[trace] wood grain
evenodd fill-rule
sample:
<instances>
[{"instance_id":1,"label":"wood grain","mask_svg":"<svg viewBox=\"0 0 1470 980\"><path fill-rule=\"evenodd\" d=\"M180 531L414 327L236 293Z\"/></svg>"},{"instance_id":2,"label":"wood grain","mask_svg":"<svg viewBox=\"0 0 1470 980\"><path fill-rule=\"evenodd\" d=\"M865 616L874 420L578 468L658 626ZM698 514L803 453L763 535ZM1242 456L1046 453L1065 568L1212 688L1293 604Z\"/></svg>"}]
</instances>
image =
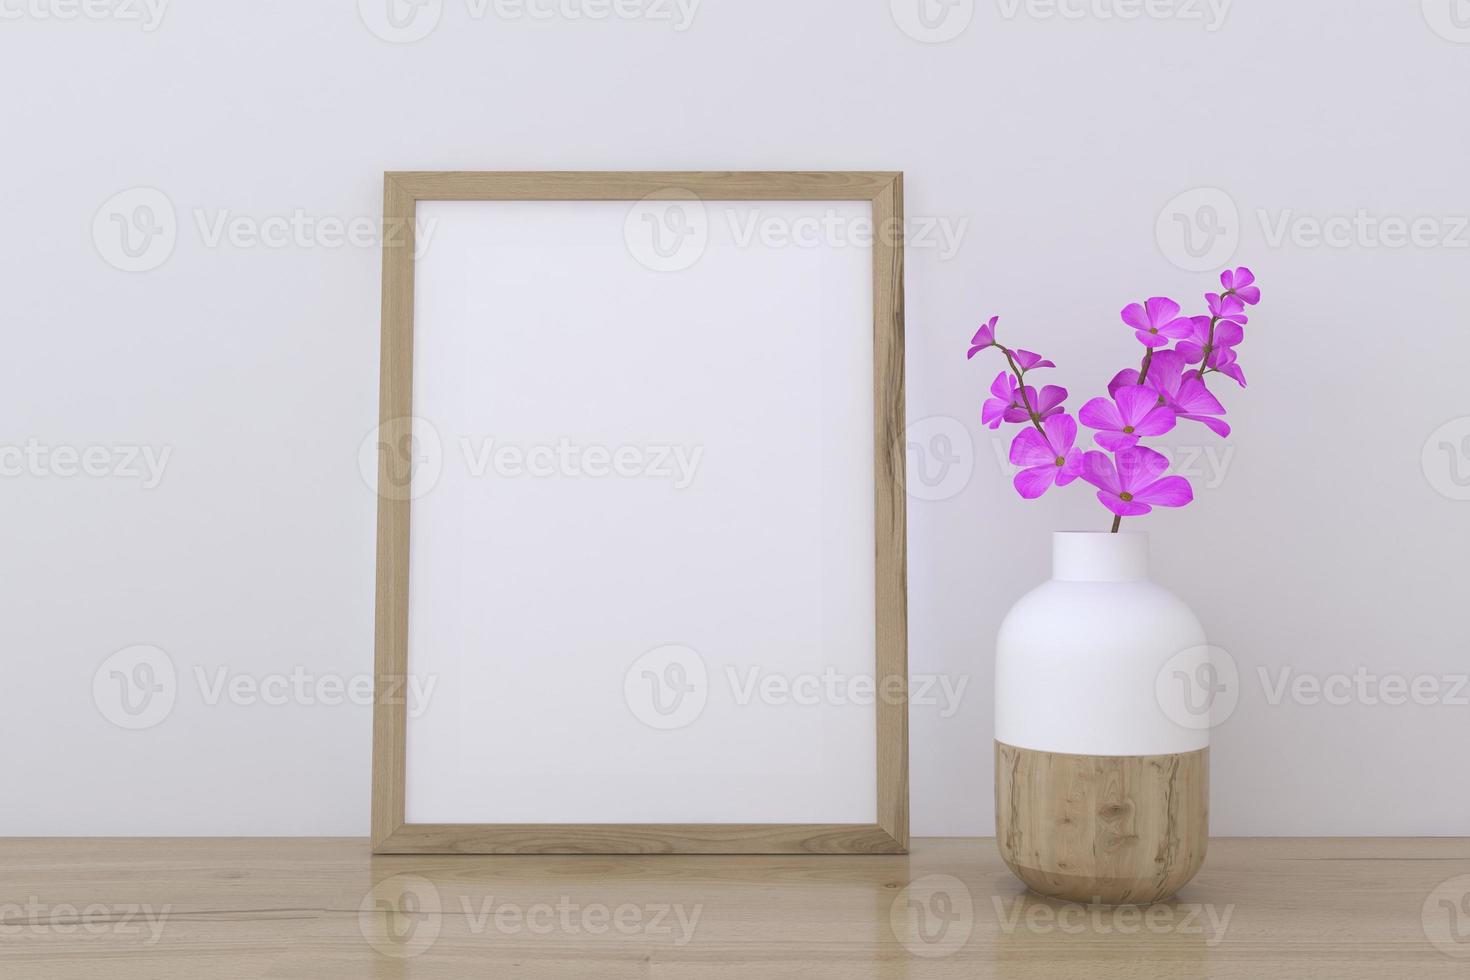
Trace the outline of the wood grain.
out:
<instances>
[{"instance_id":1,"label":"wood grain","mask_svg":"<svg viewBox=\"0 0 1470 980\"><path fill-rule=\"evenodd\" d=\"M667 171L620 172L562 172L389 172L384 177L414 200L635 200L651 195L683 190L706 201L735 200L873 200L890 193L901 176L895 172L689 172Z\"/></svg>"},{"instance_id":2,"label":"wood grain","mask_svg":"<svg viewBox=\"0 0 1470 980\"><path fill-rule=\"evenodd\" d=\"M1470 873L1470 839L1225 839L1212 841L1209 860L1194 881L1147 920L1142 909L1097 911L1033 895L1005 868L991 839L916 839L910 855L865 857L561 856L372 856L367 839L0 839L0 976L52 980L359 980L369 978L569 980L582 977L670 980L850 980L860 977L1049 980L1064 977L1385 980L1464 980L1470 970L1470 940L1441 949L1428 938L1436 891ZM911 929L913 902L929 908L936 893L949 898L949 932ZM634 929L600 928L580 912L628 907L642 917ZM563 904L577 913L533 931L525 919L501 913ZM162 918L156 938L126 914L146 907ZM696 920L686 940L675 909ZM428 909L398 900L413 893L428 900ZM91 906L86 929L77 918Z\"/></svg>"},{"instance_id":3,"label":"wood grain","mask_svg":"<svg viewBox=\"0 0 1470 980\"><path fill-rule=\"evenodd\" d=\"M1208 749L1182 754L1150 756L1096 756L1050 753L1018 748L995 742L997 841L1002 857L1017 876L1038 893L1071 901L1145 905L1171 896L1193 878L1203 862L1208 841Z\"/></svg>"},{"instance_id":4,"label":"wood grain","mask_svg":"<svg viewBox=\"0 0 1470 980\"><path fill-rule=\"evenodd\" d=\"M374 725L371 834L375 849L382 853L897 853L908 847L906 544L904 465L903 203L901 174L890 172L394 172L385 174L385 237L383 253L379 488ZM877 742L876 823L851 825L757 824L665 825L408 825L405 818L407 704L396 696L409 672L407 641L412 464L416 454L407 448L413 413L414 220L419 200L638 200L652 195L710 200L862 200L871 201L875 228L873 251L873 306L875 475L875 681L886 696L875 699Z\"/></svg>"}]
</instances>

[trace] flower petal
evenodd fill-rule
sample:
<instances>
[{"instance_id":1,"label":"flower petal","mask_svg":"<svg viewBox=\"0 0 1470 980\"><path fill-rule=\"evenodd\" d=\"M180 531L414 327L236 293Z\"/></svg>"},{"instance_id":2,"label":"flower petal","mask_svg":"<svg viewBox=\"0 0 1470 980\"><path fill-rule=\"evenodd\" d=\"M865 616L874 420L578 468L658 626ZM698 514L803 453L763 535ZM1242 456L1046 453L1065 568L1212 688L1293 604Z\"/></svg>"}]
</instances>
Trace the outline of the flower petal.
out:
<instances>
[{"instance_id":1,"label":"flower petal","mask_svg":"<svg viewBox=\"0 0 1470 980\"><path fill-rule=\"evenodd\" d=\"M1064 413L1050 416L1042 422L1052 454L1053 464L1057 456L1064 457L1072 450L1076 440L1077 426L1076 419Z\"/></svg>"},{"instance_id":2,"label":"flower petal","mask_svg":"<svg viewBox=\"0 0 1470 980\"><path fill-rule=\"evenodd\" d=\"M1161 454L1144 446L1135 446L1115 452L1115 464L1121 490L1125 491L1151 484L1168 469L1168 460Z\"/></svg>"},{"instance_id":3,"label":"flower petal","mask_svg":"<svg viewBox=\"0 0 1470 980\"><path fill-rule=\"evenodd\" d=\"M1002 370L996 377L990 388L991 394L1009 404L1014 397L1016 386L1014 381L1009 373Z\"/></svg>"},{"instance_id":4,"label":"flower petal","mask_svg":"<svg viewBox=\"0 0 1470 980\"><path fill-rule=\"evenodd\" d=\"M1173 401L1181 413L1216 415L1223 415L1226 411L1224 407L1199 378L1193 378L1182 382Z\"/></svg>"},{"instance_id":5,"label":"flower petal","mask_svg":"<svg viewBox=\"0 0 1470 980\"><path fill-rule=\"evenodd\" d=\"M1147 347L1152 348L1167 346L1170 339L1162 335L1143 330L1140 330L1135 333L1136 338Z\"/></svg>"},{"instance_id":6,"label":"flower petal","mask_svg":"<svg viewBox=\"0 0 1470 980\"><path fill-rule=\"evenodd\" d=\"M1134 303L1125 307L1121 312L1121 318L1124 323L1138 330L1146 330L1150 327L1144 307L1140 304Z\"/></svg>"},{"instance_id":7,"label":"flower petal","mask_svg":"<svg viewBox=\"0 0 1470 980\"><path fill-rule=\"evenodd\" d=\"M1012 464L1025 467L1051 466L1055 470L1055 459L1057 454L1036 429L1028 427L1017 433L1010 446L1009 459Z\"/></svg>"},{"instance_id":8,"label":"flower petal","mask_svg":"<svg viewBox=\"0 0 1470 980\"><path fill-rule=\"evenodd\" d=\"M1094 442L1110 452L1116 452L1134 447L1138 444L1139 436L1135 434L1129 434L1118 432L1100 432L1094 438Z\"/></svg>"},{"instance_id":9,"label":"flower petal","mask_svg":"<svg viewBox=\"0 0 1470 980\"><path fill-rule=\"evenodd\" d=\"M1157 405L1134 424L1134 434L1141 436L1150 436L1159 435L1170 431L1176 427L1176 413L1174 409L1166 405L1162 406ZM1152 394L1152 389L1147 389Z\"/></svg>"},{"instance_id":10,"label":"flower petal","mask_svg":"<svg viewBox=\"0 0 1470 980\"><path fill-rule=\"evenodd\" d=\"M1121 371L1108 383L1108 392L1110 396L1115 395L1117 390L1126 385L1136 385L1138 381L1139 370L1130 368Z\"/></svg>"},{"instance_id":11,"label":"flower petal","mask_svg":"<svg viewBox=\"0 0 1470 980\"><path fill-rule=\"evenodd\" d=\"M1013 485L1023 499L1034 499L1041 496L1053 485L1059 468L1052 464L1023 469L1014 476Z\"/></svg>"},{"instance_id":12,"label":"flower petal","mask_svg":"<svg viewBox=\"0 0 1470 980\"><path fill-rule=\"evenodd\" d=\"M1158 394L1154 389L1146 385L1137 385L1120 389L1114 397L1124 426L1136 426L1141 419L1157 406Z\"/></svg>"},{"instance_id":13,"label":"flower petal","mask_svg":"<svg viewBox=\"0 0 1470 980\"><path fill-rule=\"evenodd\" d=\"M1159 327L1158 331L1160 335L1175 339L1187 338L1193 333L1193 318L1178 318Z\"/></svg>"},{"instance_id":14,"label":"flower petal","mask_svg":"<svg viewBox=\"0 0 1470 980\"><path fill-rule=\"evenodd\" d=\"M1179 304L1166 297L1151 297L1146 304L1146 311L1150 326L1158 327L1175 319L1178 315L1180 308Z\"/></svg>"},{"instance_id":15,"label":"flower petal","mask_svg":"<svg viewBox=\"0 0 1470 980\"><path fill-rule=\"evenodd\" d=\"M1223 320L1216 325L1213 344L1216 349L1232 347L1240 343L1243 339L1243 330L1240 324L1232 320Z\"/></svg>"},{"instance_id":16,"label":"flower petal","mask_svg":"<svg viewBox=\"0 0 1470 980\"><path fill-rule=\"evenodd\" d=\"M1179 389L1183 371L1187 362L1183 354L1176 350L1158 350L1152 356L1146 380L1147 384L1170 399Z\"/></svg>"},{"instance_id":17,"label":"flower petal","mask_svg":"<svg viewBox=\"0 0 1470 980\"><path fill-rule=\"evenodd\" d=\"M1054 385L1046 385L1041 389L1036 401L1036 408L1038 413L1044 416L1058 408L1068 395L1067 389Z\"/></svg>"},{"instance_id":18,"label":"flower petal","mask_svg":"<svg viewBox=\"0 0 1470 980\"><path fill-rule=\"evenodd\" d=\"M1024 371L1040 368L1056 367L1052 361L1043 359L1041 355L1025 350L1013 350L1013 356L1018 366Z\"/></svg>"},{"instance_id":19,"label":"flower petal","mask_svg":"<svg viewBox=\"0 0 1470 980\"><path fill-rule=\"evenodd\" d=\"M1205 425L1220 437L1228 437L1231 431L1230 425L1223 420L1212 416L1195 414L1182 414L1178 417L1199 422Z\"/></svg>"},{"instance_id":20,"label":"flower petal","mask_svg":"<svg viewBox=\"0 0 1470 980\"><path fill-rule=\"evenodd\" d=\"M1102 490L1117 493L1122 489L1112 458L1106 453L1095 451L1088 451L1083 456L1080 475L1083 480Z\"/></svg>"},{"instance_id":21,"label":"flower petal","mask_svg":"<svg viewBox=\"0 0 1470 980\"><path fill-rule=\"evenodd\" d=\"M1242 387L1246 387L1247 384L1242 370L1237 363L1232 361L1221 365L1218 369L1219 372L1233 379Z\"/></svg>"},{"instance_id":22,"label":"flower petal","mask_svg":"<svg viewBox=\"0 0 1470 980\"><path fill-rule=\"evenodd\" d=\"M1116 494L1100 489L1097 494L1098 500L1109 510L1118 516L1138 516L1149 513L1152 508L1137 501L1124 501Z\"/></svg>"},{"instance_id":23,"label":"flower petal","mask_svg":"<svg viewBox=\"0 0 1470 980\"><path fill-rule=\"evenodd\" d=\"M1056 486L1066 486L1081 476L1083 463L1083 453L1077 449L1072 449L1065 456L1065 462L1057 473Z\"/></svg>"},{"instance_id":24,"label":"flower petal","mask_svg":"<svg viewBox=\"0 0 1470 980\"><path fill-rule=\"evenodd\" d=\"M1079 421L1088 428L1104 430L1119 430L1125 425L1119 413L1118 407L1112 399L1098 396L1085 403L1078 414Z\"/></svg>"},{"instance_id":25,"label":"flower petal","mask_svg":"<svg viewBox=\"0 0 1470 980\"><path fill-rule=\"evenodd\" d=\"M1187 480L1180 476L1169 476L1156 481L1134 492L1134 501L1152 505L1172 507L1184 506L1193 500L1192 488Z\"/></svg>"}]
</instances>

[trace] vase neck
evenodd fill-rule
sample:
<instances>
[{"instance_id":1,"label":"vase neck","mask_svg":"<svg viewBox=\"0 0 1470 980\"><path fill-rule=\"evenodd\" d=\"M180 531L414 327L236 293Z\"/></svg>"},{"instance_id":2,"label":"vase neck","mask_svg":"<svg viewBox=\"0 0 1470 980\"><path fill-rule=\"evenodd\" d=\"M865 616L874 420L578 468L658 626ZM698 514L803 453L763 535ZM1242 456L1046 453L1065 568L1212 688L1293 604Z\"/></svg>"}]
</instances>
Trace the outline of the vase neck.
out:
<instances>
[{"instance_id":1,"label":"vase neck","mask_svg":"<svg viewBox=\"0 0 1470 980\"><path fill-rule=\"evenodd\" d=\"M1053 536L1053 580L1065 581L1115 582L1145 580L1149 573L1149 544L1147 534L1142 532L1109 533L1095 532L1056 532Z\"/></svg>"}]
</instances>

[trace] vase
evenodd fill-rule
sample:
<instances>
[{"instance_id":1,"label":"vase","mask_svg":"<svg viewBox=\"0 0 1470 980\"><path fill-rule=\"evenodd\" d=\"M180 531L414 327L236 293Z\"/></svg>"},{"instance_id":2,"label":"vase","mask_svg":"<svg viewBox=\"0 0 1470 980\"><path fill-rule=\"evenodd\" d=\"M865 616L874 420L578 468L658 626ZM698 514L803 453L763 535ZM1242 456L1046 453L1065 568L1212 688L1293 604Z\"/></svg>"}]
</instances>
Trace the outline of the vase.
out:
<instances>
[{"instance_id":1,"label":"vase","mask_svg":"<svg viewBox=\"0 0 1470 980\"><path fill-rule=\"evenodd\" d=\"M1149 579L1149 542L1146 533L1057 532L1053 537L1052 579L1022 597L1006 615L997 637L995 743L997 843L1007 866L1037 893L1069 901L1115 905L1152 903L1172 896L1195 875L1204 859L1208 827L1208 712L1192 699L1187 683L1211 668L1203 628L1186 603Z\"/></svg>"}]
</instances>

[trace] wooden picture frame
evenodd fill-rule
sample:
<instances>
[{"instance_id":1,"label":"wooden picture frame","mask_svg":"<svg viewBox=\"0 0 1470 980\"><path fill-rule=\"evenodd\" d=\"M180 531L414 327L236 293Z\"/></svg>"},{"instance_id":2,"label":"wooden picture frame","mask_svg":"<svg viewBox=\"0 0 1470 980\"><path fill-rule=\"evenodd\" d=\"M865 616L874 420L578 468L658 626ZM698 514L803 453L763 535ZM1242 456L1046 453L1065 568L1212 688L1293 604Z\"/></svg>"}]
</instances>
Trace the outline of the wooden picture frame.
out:
<instances>
[{"instance_id":1,"label":"wooden picture frame","mask_svg":"<svg viewBox=\"0 0 1470 980\"><path fill-rule=\"evenodd\" d=\"M875 681L898 696L875 698L877 745L877 819L873 823L414 824L406 821L406 735L409 718L402 682L408 677L410 494L383 491L404 482L390 454L380 453L376 583L375 680L371 837L374 853L744 853L749 854L906 853L909 841L907 758L906 541L904 473L903 175L889 172L392 172L385 174L379 439L386 442L405 434L414 412L415 221L418 202L469 201L638 201L676 188L706 201L870 202L875 233L872 243L875 577Z\"/></svg>"}]
</instances>

